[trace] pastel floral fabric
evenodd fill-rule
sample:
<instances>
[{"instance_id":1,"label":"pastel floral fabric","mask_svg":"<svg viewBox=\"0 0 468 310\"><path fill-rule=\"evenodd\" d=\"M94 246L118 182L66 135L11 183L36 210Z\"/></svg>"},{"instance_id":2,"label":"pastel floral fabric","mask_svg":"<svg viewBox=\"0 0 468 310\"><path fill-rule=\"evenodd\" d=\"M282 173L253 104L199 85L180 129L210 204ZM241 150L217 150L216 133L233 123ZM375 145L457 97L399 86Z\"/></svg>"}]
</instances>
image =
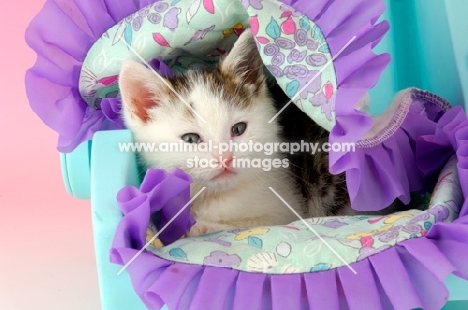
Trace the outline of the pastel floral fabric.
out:
<instances>
[{"instance_id":1,"label":"pastel floral fabric","mask_svg":"<svg viewBox=\"0 0 468 310\"><path fill-rule=\"evenodd\" d=\"M269 227L259 227L246 230L241 229L218 232L197 237L179 240L165 247L157 238L145 249L158 256L171 261L208 266L227 267L245 271L275 274L285 274L322 271L346 265L341 258L348 264L358 261L387 249L402 241L425 236L435 222L450 222L457 218L463 202L463 194L460 186L456 164L456 158L453 156L441 173L435 190L429 201L429 207L422 210L416 209L384 216L366 216L311 218L304 221L299 220L288 225ZM147 232L147 241L151 240L157 231L153 225L149 225ZM335 255L331 249L335 250L340 256Z\"/></svg>"},{"instance_id":2,"label":"pastel floral fabric","mask_svg":"<svg viewBox=\"0 0 468 310\"><path fill-rule=\"evenodd\" d=\"M335 123L335 102L337 85L333 60L327 43L319 27L315 24L305 15L284 4L279 5L274 1L260 1L260 6L253 6L243 1L244 7L250 16L250 26L257 41L258 48L263 58L265 65L275 78L278 83L297 106L324 128L331 130Z\"/></svg>"},{"instance_id":3,"label":"pastel floral fabric","mask_svg":"<svg viewBox=\"0 0 468 310\"><path fill-rule=\"evenodd\" d=\"M335 125L335 102L337 83L331 53L320 28L306 16L291 7L276 0L198 0L194 1L162 0L143 8L124 19L104 33L102 37L91 47L83 64L80 76L79 88L82 97L91 108L99 108L104 98L119 98L118 75L122 62L128 59L148 62L156 58L161 60L175 72L202 66L210 66L216 64L221 56L228 52L244 29L251 28L257 42L258 49L263 59L266 68L296 105L326 129L330 130Z\"/></svg>"}]
</instances>

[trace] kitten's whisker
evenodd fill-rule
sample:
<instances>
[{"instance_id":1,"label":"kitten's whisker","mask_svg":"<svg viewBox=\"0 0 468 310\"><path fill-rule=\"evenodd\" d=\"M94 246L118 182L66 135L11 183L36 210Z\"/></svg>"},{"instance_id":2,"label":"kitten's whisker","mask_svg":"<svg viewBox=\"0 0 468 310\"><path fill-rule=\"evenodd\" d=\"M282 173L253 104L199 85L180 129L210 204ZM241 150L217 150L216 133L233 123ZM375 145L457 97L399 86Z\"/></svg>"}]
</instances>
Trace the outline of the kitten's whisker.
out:
<instances>
[{"instance_id":1,"label":"kitten's whisker","mask_svg":"<svg viewBox=\"0 0 468 310\"><path fill-rule=\"evenodd\" d=\"M272 180L277 181L278 179L268 174L268 172L261 169L260 169L263 174L262 178L263 177L267 177ZM283 173L283 177L285 177L289 179L294 182L294 178L287 172L282 172L284 171L280 172ZM289 192L290 188L285 185L285 184L281 182L277 185L279 185L284 189ZM261 177L259 175L255 174L256 175L252 177L256 180L262 181Z\"/></svg>"}]
</instances>

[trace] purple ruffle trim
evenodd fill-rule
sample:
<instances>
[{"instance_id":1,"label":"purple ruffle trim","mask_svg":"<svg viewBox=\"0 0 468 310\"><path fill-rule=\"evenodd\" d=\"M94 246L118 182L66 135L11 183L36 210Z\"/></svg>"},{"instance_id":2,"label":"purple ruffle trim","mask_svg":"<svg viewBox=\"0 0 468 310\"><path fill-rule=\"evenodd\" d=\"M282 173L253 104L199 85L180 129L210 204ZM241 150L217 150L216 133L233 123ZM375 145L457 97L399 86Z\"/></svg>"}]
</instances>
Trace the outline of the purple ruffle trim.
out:
<instances>
[{"instance_id":1,"label":"purple ruffle trim","mask_svg":"<svg viewBox=\"0 0 468 310\"><path fill-rule=\"evenodd\" d=\"M100 130L123 129L123 123L116 115L119 109L114 99L103 99L101 106L102 110L91 109L81 97L78 88L79 72L89 49L102 35L106 31L128 15L147 5L152 4L154 0L117 1L105 0L100 1L86 0L48 0L40 12L31 22L26 32L25 37L27 43L37 54L37 60L33 67L26 72L25 81L27 94L31 107L44 123L60 134L57 149L62 152L70 152L83 141L90 140L95 132ZM160 67L164 70L169 68Z\"/></svg>"},{"instance_id":2,"label":"purple ruffle trim","mask_svg":"<svg viewBox=\"0 0 468 310\"><path fill-rule=\"evenodd\" d=\"M118 233L115 238L113 244L114 251L120 248L143 248L146 242L146 232L152 215L159 211L158 230L166 226L168 226L161 230L159 237L163 244L169 244L177 240L190 230L191 226L195 223L194 219L190 216L190 208L186 205L190 199L190 186L192 179L180 169L175 169L172 174L160 169L147 169L145 177L139 189L132 186L125 187L118 192L117 199L124 216L117 229ZM122 262L119 258L115 262Z\"/></svg>"},{"instance_id":3,"label":"purple ruffle trim","mask_svg":"<svg viewBox=\"0 0 468 310\"><path fill-rule=\"evenodd\" d=\"M385 2L378 0L364 1L306 0L290 1L283 1L299 11L303 12L315 23L319 26L325 37L333 56L349 44L336 58L334 62L337 78L336 121L337 123L331 132L330 138L331 142L355 142L362 138L372 125L374 121L366 114L354 109L355 104L376 84L381 74L392 58L387 54L376 55L372 49L383 37L389 28L389 24L386 20L377 24L376 22L385 9ZM336 159L332 158L330 163L334 164Z\"/></svg>"},{"instance_id":4,"label":"purple ruffle trim","mask_svg":"<svg viewBox=\"0 0 468 310\"><path fill-rule=\"evenodd\" d=\"M468 137L468 123L464 112L459 106L448 110L450 106L446 101L430 93L415 89L409 89L402 92L399 97L398 107L391 123L373 138L359 141L355 152L345 153L334 166L335 172L346 171L347 180L353 180L347 183L353 209L368 211L381 209L389 205L397 197L405 203L410 202L410 193L416 191L431 192L437 180L437 172L444 163L461 147L457 154L460 167L466 166L465 159L462 155L466 146L456 144L463 144ZM460 173L461 178L466 178L466 173ZM464 188L466 196L468 189Z\"/></svg>"},{"instance_id":5,"label":"purple ruffle trim","mask_svg":"<svg viewBox=\"0 0 468 310\"><path fill-rule=\"evenodd\" d=\"M346 266L320 272L284 275L271 275L244 272L230 269L170 262L143 251L128 268L135 290L149 309L159 309L165 304L171 309L369 309L409 309L413 308L440 309L448 299L448 292L444 284L446 276L452 272L468 280L468 266L465 259L468 255L468 155L468 120L461 107L454 107L444 113L447 105L436 96L417 90L409 90L412 99L402 126L384 144L362 149L364 153L356 155L363 160L354 160L369 170L375 154L379 154L379 158L386 158L389 169L384 174L374 173L376 180L360 180L365 187L381 177L390 182L388 186L394 191L409 186L416 189L433 186L432 179L441 170L449 156L456 153L458 161L458 172L465 199L459 218L451 223L435 223L424 237L407 240L351 265L358 272L354 275ZM130 261L144 243L149 211L144 211L140 218L130 217L131 213L126 213L116 233L117 246L112 249L111 260L123 265ZM368 187L366 192L375 193L380 187ZM405 150L405 158L400 157L401 149ZM396 180L402 180L403 185L398 186ZM407 177L402 177L407 170ZM136 208L133 213L138 214Z\"/></svg>"}]
</instances>

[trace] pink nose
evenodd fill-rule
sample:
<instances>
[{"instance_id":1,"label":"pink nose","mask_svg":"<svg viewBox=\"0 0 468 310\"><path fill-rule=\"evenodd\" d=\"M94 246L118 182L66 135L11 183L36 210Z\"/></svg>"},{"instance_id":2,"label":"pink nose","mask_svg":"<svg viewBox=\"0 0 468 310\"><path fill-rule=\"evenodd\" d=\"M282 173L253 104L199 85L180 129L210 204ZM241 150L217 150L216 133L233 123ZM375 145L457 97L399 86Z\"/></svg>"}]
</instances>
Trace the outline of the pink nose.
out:
<instances>
[{"instance_id":1,"label":"pink nose","mask_svg":"<svg viewBox=\"0 0 468 310\"><path fill-rule=\"evenodd\" d=\"M233 159L233 155L230 153L222 155L223 160L225 165L228 167L230 167L232 164Z\"/></svg>"},{"instance_id":2,"label":"pink nose","mask_svg":"<svg viewBox=\"0 0 468 310\"><path fill-rule=\"evenodd\" d=\"M231 166L234 158L232 153L223 153L220 155L218 155L218 161L222 167L227 168Z\"/></svg>"}]
</instances>

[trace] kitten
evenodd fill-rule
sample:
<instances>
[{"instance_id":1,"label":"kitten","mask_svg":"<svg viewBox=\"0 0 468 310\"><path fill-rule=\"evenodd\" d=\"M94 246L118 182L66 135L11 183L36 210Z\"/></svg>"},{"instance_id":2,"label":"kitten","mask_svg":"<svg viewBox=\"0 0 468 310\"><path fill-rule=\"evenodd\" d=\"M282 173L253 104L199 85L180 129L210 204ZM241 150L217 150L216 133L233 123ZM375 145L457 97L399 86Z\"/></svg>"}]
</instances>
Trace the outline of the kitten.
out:
<instances>
[{"instance_id":1,"label":"kitten","mask_svg":"<svg viewBox=\"0 0 468 310\"><path fill-rule=\"evenodd\" d=\"M216 145L232 141L238 143L258 142L262 144L280 142L281 130L276 121L269 123L277 111L267 88L262 62L250 30L246 30L239 38L231 51L214 69L189 70L172 78L164 79L137 62L124 62L119 78L119 84L123 105L123 118L126 125L133 133L135 142L178 142L182 139L185 144L200 145L211 140ZM202 151L184 152L142 152L141 155L147 167L167 169L181 168L193 178L191 189L192 196L206 187L191 205L191 213L197 222L188 235L193 236L215 231L258 226L287 224L299 219L268 187L272 187L300 216L306 216L304 200L288 168L284 168L283 154L275 153L268 155L262 152L242 151L234 148L221 154L215 149L211 152ZM235 164L240 159L267 161L276 159L282 163L281 167L265 171L261 168L242 168ZM203 168L195 166L195 158L213 161L219 164L224 162L227 167L222 166Z\"/></svg>"}]
</instances>

